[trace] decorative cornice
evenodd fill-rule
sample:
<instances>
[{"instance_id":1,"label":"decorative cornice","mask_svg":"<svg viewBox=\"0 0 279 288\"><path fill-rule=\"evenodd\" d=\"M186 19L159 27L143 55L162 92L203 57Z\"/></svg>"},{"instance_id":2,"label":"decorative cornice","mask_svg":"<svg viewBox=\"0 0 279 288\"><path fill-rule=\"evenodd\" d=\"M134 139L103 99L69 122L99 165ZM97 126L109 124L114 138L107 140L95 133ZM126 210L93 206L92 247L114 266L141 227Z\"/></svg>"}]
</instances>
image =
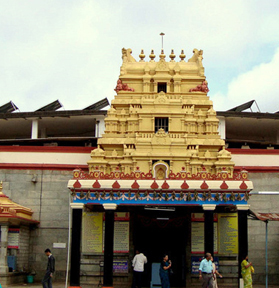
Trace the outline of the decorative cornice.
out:
<instances>
[{"instance_id":1,"label":"decorative cornice","mask_svg":"<svg viewBox=\"0 0 279 288\"><path fill-rule=\"evenodd\" d=\"M105 210L116 210L117 206L117 204L113 203L104 203L103 206Z\"/></svg>"},{"instance_id":2,"label":"decorative cornice","mask_svg":"<svg viewBox=\"0 0 279 288\"><path fill-rule=\"evenodd\" d=\"M83 203L71 203L70 206L72 209L83 209L84 205Z\"/></svg>"},{"instance_id":3,"label":"decorative cornice","mask_svg":"<svg viewBox=\"0 0 279 288\"><path fill-rule=\"evenodd\" d=\"M237 209L237 210L241 210L241 211L245 210L249 210L250 206L251 205L248 204L244 205L236 205Z\"/></svg>"},{"instance_id":4,"label":"decorative cornice","mask_svg":"<svg viewBox=\"0 0 279 288\"><path fill-rule=\"evenodd\" d=\"M202 205L203 209L203 210L207 211L211 211L215 210L216 206L215 204L204 204Z\"/></svg>"}]
</instances>

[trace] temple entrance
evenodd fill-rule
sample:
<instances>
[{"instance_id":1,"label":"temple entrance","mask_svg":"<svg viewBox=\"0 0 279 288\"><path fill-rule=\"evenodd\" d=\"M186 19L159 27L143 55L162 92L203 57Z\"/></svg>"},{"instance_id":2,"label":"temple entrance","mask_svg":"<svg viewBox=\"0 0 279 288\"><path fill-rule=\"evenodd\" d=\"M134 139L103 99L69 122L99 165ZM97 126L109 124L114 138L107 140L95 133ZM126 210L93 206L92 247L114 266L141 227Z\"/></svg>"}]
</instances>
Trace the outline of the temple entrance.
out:
<instances>
[{"instance_id":1,"label":"temple entrance","mask_svg":"<svg viewBox=\"0 0 279 288\"><path fill-rule=\"evenodd\" d=\"M176 212L160 211L143 211L145 212L135 214L134 219L134 248L140 250L147 256L148 262L145 267L143 286L146 287L150 287L152 263L157 263L161 262L164 254L167 254L172 262L172 269L174 273L170 276L171 286L174 287L186 287L186 271L185 267L186 259L186 247L187 225L187 216L179 216Z\"/></svg>"}]
</instances>

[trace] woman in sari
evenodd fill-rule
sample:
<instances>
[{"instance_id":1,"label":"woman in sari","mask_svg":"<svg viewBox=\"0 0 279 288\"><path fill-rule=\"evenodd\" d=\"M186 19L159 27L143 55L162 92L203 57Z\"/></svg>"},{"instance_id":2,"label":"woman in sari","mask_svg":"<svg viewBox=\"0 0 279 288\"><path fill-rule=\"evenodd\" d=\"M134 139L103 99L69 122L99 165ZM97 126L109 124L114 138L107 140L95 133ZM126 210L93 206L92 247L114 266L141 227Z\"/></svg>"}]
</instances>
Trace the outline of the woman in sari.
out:
<instances>
[{"instance_id":1,"label":"woman in sari","mask_svg":"<svg viewBox=\"0 0 279 288\"><path fill-rule=\"evenodd\" d=\"M168 258L168 255L164 255L163 260L161 263L159 273L161 281L162 287L163 288L170 288L169 272L171 267L171 262Z\"/></svg>"},{"instance_id":2,"label":"woman in sari","mask_svg":"<svg viewBox=\"0 0 279 288\"><path fill-rule=\"evenodd\" d=\"M213 270L213 272L212 270L214 276L213 279L213 288L218 288L217 281L217 274L220 278L224 277L216 270L216 266L214 262L213 261L213 257L211 257L212 264Z\"/></svg>"},{"instance_id":3,"label":"woman in sari","mask_svg":"<svg viewBox=\"0 0 279 288\"><path fill-rule=\"evenodd\" d=\"M253 267L251 262L248 262L248 254L242 262L241 265L241 272L244 283L244 288L252 288L252 277L251 272L252 274Z\"/></svg>"}]
</instances>

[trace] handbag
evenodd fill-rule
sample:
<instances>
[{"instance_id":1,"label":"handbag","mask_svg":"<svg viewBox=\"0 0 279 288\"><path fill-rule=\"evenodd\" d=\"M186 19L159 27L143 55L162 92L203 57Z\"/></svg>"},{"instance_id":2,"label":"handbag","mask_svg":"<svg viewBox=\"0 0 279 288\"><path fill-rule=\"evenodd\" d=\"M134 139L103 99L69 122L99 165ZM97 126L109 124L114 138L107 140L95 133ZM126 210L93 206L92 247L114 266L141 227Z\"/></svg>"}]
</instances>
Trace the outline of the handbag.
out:
<instances>
[{"instance_id":1,"label":"handbag","mask_svg":"<svg viewBox=\"0 0 279 288\"><path fill-rule=\"evenodd\" d=\"M169 274L172 275L175 273L173 271L171 267L169 270Z\"/></svg>"},{"instance_id":2,"label":"handbag","mask_svg":"<svg viewBox=\"0 0 279 288\"><path fill-rule=\"evenodd\" d=\"M251 273L254 273L255 271L253 266L251 264Z\"/></svg>"}]
</instances>

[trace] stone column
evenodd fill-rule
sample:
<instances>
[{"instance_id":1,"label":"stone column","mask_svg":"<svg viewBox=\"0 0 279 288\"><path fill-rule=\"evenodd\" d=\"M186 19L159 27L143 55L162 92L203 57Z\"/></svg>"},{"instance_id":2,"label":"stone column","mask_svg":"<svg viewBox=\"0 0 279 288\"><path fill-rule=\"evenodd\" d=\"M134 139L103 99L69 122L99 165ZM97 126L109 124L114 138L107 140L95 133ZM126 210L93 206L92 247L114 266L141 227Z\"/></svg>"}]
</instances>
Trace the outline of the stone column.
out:
<instances>
[{"instance_id":1,"label":"stone column","mask_svg":"<svg viewBox=\"0 0 279 288\"><path fill-rule=\"evenodd\" d=\"M0 274L7 274L9 271L7 261L7 254L8 236L8 228L10 228L6 225L2 225L1 228L1 234L0 251Z\"/></svg>"},{"instance_id":2,"label":"stone column","mask_svg":"<svg viewBox=\"0 0 279 288\"><path fill-rule=\"evenodd\" d=\"M80 263L81 253L80 249L81 245L81 236L82 220L82 216L83 208L84 204L80 203L71 203L72 213L72 233L71 237L72 241L71 246L71 252L70 273L70 286L79 287L80 285Z\"/></svg>"},{"instance_id":3,"label":"stone column","mask_svg":"<svg viewBox=\"0 0 279 288\"><path fill-rule=\"evenodd\" d=\"M246 205L244 204L242 205L236 205L238 210L238 244L239 250L238 254L239 268L239 278L241 275L241 263L244 257L245 258L248 254L248 220L247 216L250 205Z\"/></svg>"},{"instance_id":4,"label":"stone column","mask_svg":"<svg viewBox=\"0 0 279 288\"><path fill-rule=\"evenodd\" d=\"M204 214L204 249L205 253L209 253L208 252L212 254L213 257L214 253L214 218L213 216L216 205L212 204L205 204L201 206L203 206Z\"/></svg>"},{"instance_id":5,"label":"stone column","mask_svg":"<svg viewBox=\"0 0 279 288\"><path fill-rule=\"evenodd\" d=\"M113 203L106 203L108 204L103 204L103 206L105 210L105 230L104 251L104 268L103 283L103 287L112 287L113 285L113 260L114 228L114 210L116 210L117 206L117 204Z\"/></svg>"}]
</instances>

